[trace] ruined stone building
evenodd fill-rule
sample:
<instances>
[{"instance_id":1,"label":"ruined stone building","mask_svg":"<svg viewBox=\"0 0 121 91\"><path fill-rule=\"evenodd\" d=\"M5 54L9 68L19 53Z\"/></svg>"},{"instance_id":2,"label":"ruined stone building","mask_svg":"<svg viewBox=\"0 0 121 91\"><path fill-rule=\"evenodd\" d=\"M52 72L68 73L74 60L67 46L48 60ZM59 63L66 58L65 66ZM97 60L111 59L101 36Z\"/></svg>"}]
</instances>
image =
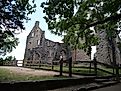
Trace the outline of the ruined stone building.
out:
<instances>
[{"instance_id":1,"label":"ruined stone building","mask_svg":"<svg viewBox=\"0 0 121 91\"><path fill-rule=\"evenodd\" d=\"M59 61L60 55L63 55L64 60L65 60L69 57L72 57L72 60L75 61L85 61L90 60L90 57L86 55L86 53L82 50L77 49L76 52L70 48L65 45L64 43L54 42L50 40L45 38L45 31L41 31L43 30L39 27L39 23L37 20L33 28L27 37L26 44L26 46L24 58L24 62L25 66L28 62L34 63L32 64L45 63L52 63L52 61ZM111 43L107 37L106 31L104 30L99 30L101 31L97 31L96 35L98 36L100 40L99 41L99 45L96 46L96 52L95 56L97 60L97 61L108 64L112 64L113 60L113 51ZM121 40L118 35L116 38L113 38L113 43L115 48L116 62L116 63L121 65L121 53L117 43L120 42L121 42Z\"/></svg>"},{"instance_id":2,"label":"ruined stone building","mask_svg":"<svg viewBox=\"0 0 121 91\"><path fill-rule=\"evenodd\" d=\"M110 41L112 40L108 39L107 35L106 30L99 30L101 31L97 31L96 35L97 34L99 38L99 45L96 46L96 50L97 50L96 54L95 54L97 61L108 64L112 64L113 63L113 59L114 55L113 52L112 43L113 43L114 44L116 59L116 63L120 65L121 63L121 56L120 49L118 47L118 42L121 42L121 38L120 40L119 36L116 36L116 38L113 38L112 42Z\"/></svg>"},{"instance_id":3,"label":"ruined stone building","mask_svg":"<svg viewBox=\"0 0 121 91\"><path fill-rule=\"evenodd\" d=\"M73 50L70 49L72 48L67 47L64 43L54 42L50 40L45 38L45 31L41 31L43 30L39 27L39 23L37 20L33 28L27 37L26 44L26 46L24 58L24 65L25 65L29 62L36 63L34 64L43 63L52 63L53 60L59 60L61 54L60 54L62 51L63 58L66 60L70 55L74 61L75 57L74 59L75 55L75 54ZM90 60L89 56L87 56L85 52L82 50L77 50L76 55L76 60Z\"/></svg>"}]
</instances>

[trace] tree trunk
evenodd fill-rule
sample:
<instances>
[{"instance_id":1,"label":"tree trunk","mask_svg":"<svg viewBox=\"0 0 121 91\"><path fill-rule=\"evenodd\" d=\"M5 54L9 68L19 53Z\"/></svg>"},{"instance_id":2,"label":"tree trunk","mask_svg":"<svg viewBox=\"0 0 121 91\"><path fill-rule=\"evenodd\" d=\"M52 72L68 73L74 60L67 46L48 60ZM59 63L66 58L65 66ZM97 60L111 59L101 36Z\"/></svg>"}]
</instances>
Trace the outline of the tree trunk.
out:
<instances>
[{"instance_id":1,"label":"tree trunk","mask_svg":"<svg viewBox=\"0 0 121 91\"><path fill-rule=\"evenodd\" d=\"M69 60L69 77L72 77L72 56Z\"/></svg>"},{"instance_id":2,"label":"tree trunk","mask_svg":"<svg viewBox=\"0 0 121 91\"><path fill-rule=\"evenodd\" d=\"M113 71L117 81L119 81L119 73L118 66L116 62L116 51L113 38L112 37L108 40L110 40L111 47L112 49L112 53L113 65ZM116 71L117 72L114 71L115 69Z\"/></svg>"},{"instance_id":3,"label":"tree trunk","mask_svg":"<svg viewBox=\"0 0 121 91\"><path fill-rule=\"evenodd\" d=\"M94 70L96 77L97 75L97 61L95 57L94 58L93 60L94 64Z\"/></svg>"},{"instance_id":4,"label":"tree trunk","mask_svg":"<svg viewBox=\"0 0 121 91\"><path fill-rule=\"evenodd\" d=\"M74 52L74 57L73 68L74 66L74 62L76 62L76 60L77 54L76 56L77 52L77 49L75 47Z\"/></svg>"},{"instance_id":5,"label":"tree trunk","mask_svg":"<svg viewBox=\"0 0 121 91\"><path fill-rule=\"evenodd\" d=\"M61 59L60 62L60 76L62 76L63 68L63 59Z\"/></svg>"}]
</instances>

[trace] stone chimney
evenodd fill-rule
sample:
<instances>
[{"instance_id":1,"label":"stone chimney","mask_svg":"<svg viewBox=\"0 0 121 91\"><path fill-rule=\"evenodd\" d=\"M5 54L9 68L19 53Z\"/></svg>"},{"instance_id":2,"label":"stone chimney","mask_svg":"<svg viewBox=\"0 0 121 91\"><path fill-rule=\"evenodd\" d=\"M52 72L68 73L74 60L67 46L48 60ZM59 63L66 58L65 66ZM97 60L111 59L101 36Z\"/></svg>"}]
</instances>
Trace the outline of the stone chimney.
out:
<instances>
[{"instance_id":1,"label":"stone chimney","mask_svg":"<svg viewBox=\"0 0 121 91\"><path fill-rule=\"evenodd\" d=\"M39 27L39 21L36 21L35 24L35 26Z\"/></svg>"}]
</instances>

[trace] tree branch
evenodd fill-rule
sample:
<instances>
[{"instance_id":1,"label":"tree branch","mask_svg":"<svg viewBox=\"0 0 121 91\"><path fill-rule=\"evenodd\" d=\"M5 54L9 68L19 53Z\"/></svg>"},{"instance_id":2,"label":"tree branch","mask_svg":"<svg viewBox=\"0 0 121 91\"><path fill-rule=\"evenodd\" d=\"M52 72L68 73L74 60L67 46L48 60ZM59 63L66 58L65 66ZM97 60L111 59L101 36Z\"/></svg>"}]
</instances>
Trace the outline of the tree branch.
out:
<instances>
[{"instance_id":1,"label":"tree branch","mask_svg":"<svg viewBox=\"0 0 121 91\"><path fill-rule=\"evenodd\" d=\"M102 24L109 21L113 21L116 20L121 19L121 14L117 14L113 16L111 16L101 21L97 21L92 23L92 24L87 25L85 29L86 29L93 26L100 24Z\"/></svg>"}]
</instances>

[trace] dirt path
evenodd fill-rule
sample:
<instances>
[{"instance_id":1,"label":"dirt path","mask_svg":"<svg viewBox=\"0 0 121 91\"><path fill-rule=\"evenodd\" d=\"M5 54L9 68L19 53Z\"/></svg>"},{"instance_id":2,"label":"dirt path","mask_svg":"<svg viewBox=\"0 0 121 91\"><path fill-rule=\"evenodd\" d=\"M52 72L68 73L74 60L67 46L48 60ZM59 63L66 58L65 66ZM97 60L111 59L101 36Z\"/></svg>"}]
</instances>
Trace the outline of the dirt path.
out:
<instances>
[{"instance_id":1,"label":"dirt path","mask_svg":"<svg viewBox=\"0 0 121 91\"><path fill-rule=\"evenodd\" d=\"M5 66L0 66L0 68L2 68L10 70L10 72L12 72L26 75L40 76L44 76L51 75L49 76L53 75L51 76L55 75L59 75L59 73L58 72L50 71L38 70L27 68L19 67Z\"/></svg>"}]
</instances>

